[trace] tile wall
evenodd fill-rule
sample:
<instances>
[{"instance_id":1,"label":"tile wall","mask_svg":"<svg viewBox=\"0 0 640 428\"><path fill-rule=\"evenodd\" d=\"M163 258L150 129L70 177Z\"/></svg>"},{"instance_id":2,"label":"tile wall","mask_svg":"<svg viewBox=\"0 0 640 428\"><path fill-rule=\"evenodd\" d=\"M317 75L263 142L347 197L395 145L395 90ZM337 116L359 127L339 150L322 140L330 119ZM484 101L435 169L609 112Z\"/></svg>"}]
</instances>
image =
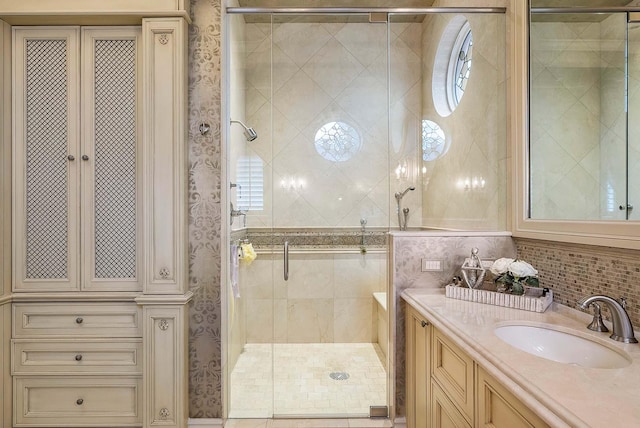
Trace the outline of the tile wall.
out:
<instances>
[{"instance_id":1,"label":"tile wall","mask_svg":"<svg viewBox=\"0 0 640 428\"><path fill-rule=\"evenodd\" d=\"M616 298L623 297L627 299L627 311L638 333L640 330L640 296L637 291L640 280L640 250L631 250L594 246L525 239L515 239L517 247L518 257L532 264L538 270L541 285L554 290L554 301L570 307L576 308L575 302L586 295L603 294Z\"/></svg>"},{"instance_id":2,"label":"tile wall","mask_svg":"<svg viewBox=\"0 0 640 428\"><path fill-rule=\"evenodd\" d=\"M290 268L288 281L284 281L282 273L282 255L259 251L258 257L249 265L241 265L240 274L241 294L244 298L246 307L246 343L364 343L377 342L377 311L372 292L386 291L386 250L376 252L371 251L364 255L335 252L327 253L318 252L292 253L289 259Z\"/></svg>"},{"instance_id":3,"label":"tile wall","mask_svg":"<svg viewBox=\"0 0 640 428\"><path fill-rule=\"evenodd\" d=\"M506 133L506 20L503 14L464 14L470 24L473 37L472 65L467 86L458 106L449 116L443 117L436 111L433 99L432 79L438 47L445 29L456 14L437 14L426 16L422 24L422 76L422 118L435 122L443 129L448 148L438 159L421 164L425 171L422 177L423 202L422 227L449 228L460 230L504 230L506 226L506 173L508 164ZM464 182L473 183L474 179L484 182L484 186L466 187ZM450 6L453 2L445 1L439 6Z\"/></svg>"},{"instance_id":4,"label":"tile wall","mask_svg":"<svg viewBox=\"0 0 640 428\"><path fill-rule=\"evenodd\" d=\"M359 227L361 219L366 219L368 228L389 226L390 183L389 166L415 159L416 141L418 134L420 67L420 25L413 23L392 26L390 56L399 69L392 70L390 88L394 112L392 136L394 152L388 150L387 27L383 24L335 22L322 18L314 22L297 22L294 18L287 22L245 24L244 39L245 59L246 121L258 131L259 137L255 142L244 143L244 149L232 149L231 174L240 156L257 156L263 165L264 209L248 211L248 227ZM338 162L326 159L319 154L314 144L319 129L325 124L334 121L344 122L353 127L360 137L360 147L350 159ZM404 200L412 213L420 212L420 193L416 191ZM392 190L417 184L415 176L394 178ZM418 226L420 219L416 213L410 221Z\"/></svg>"}]
</instances>

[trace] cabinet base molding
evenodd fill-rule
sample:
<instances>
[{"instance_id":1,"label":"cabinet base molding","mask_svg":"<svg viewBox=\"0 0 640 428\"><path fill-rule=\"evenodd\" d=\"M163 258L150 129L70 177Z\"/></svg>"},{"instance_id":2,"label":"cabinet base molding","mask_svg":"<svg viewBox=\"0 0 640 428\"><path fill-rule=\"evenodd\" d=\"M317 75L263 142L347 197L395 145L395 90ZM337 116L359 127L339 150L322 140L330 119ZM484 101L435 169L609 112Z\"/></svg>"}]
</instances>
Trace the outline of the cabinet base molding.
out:
<instances>
[{"instance_id":1,"label":"cabinet base molding","mask_svg":"<svg viewBox=\"0 0 640 428\"><path fill-rule=\"evenodd\" d=\"M407 422L405 417L399 417L394 419L394 428L407 428Z\"/></svg>"},{"instance_id":2,"label":"cabinet base molding","mask_svg":"<svg viewBox=\"0 0 640 428\"><path fill-rule=\"evenodd\" d=\"M188 421L188 428L222 428L224 424L222 419L215 419L199 418L193 419L189 418Z\"/></svg>"}]
</instances>

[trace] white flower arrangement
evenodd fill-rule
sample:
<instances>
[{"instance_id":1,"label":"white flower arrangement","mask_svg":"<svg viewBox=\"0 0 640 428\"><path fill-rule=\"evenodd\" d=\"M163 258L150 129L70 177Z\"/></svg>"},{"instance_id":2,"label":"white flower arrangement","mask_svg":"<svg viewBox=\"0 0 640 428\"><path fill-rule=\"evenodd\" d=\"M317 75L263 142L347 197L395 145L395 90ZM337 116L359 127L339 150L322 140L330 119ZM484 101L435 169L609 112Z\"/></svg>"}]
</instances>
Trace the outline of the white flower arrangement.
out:
<instances>
[{"instance_id":1,"label":"white flower arrangement","mask_svg":"<svg viewBox=\"0 0 640 428\"><path fill-rule=\"evenodd\" d=\"M494 283L503 285L504 291L516 295L520 295L524 294L524 286L539 287L538 272L534 267L525 261L508 258L500 258L493 263L490 270L495 276Z\"/></svg>"}]
</instances>

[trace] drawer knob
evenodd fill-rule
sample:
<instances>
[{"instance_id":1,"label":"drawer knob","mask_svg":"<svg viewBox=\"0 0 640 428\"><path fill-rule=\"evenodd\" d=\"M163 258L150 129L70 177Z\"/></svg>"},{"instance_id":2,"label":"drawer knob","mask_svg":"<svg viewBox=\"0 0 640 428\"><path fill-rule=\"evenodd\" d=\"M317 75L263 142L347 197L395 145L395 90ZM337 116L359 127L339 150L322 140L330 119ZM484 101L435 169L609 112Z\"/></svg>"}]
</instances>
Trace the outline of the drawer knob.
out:
<instances>
[{"instance_id":1,"label":"drawer knob","mask_svg":"<svg viewBox=\"0 0 640 428\"><path fill-rule=\"evenodd\" d=\"M82 405L84 401L82 398L78 398L80 399L77 399L76 404L78 405Z\"/></svg>"},{"instance_id":2,"label":"drawer knob","mask_svg":"<svg viewBox=\"0 0 640 428\"><path fill-rule=\"evenodd\" d=\"M429 325L429 323L423 320L421 322L421 326L423 327L427 327L425 326Z\"/></svg>"},{"instance_id":3,"label":"drawer knob","mask_svg":"<svg viewBox=\"0 0 640 428\"><path fill-rule=\"evenodd\" d=\"M81 361L83 357L82 356L81 354L77 354L75 357L76 362L77 361Z\"/></svg>"},{"instance_id":4,"label":"drawer knob","mask_svg":"<svg viewBox=\"0 0 640 428\"><path fill-rule=\"evenodd\" d=\"M82 324L83 322L83 318L81 317L77 317L76 320L75 320L77 324Z\"/></svg>"}]
</instances>

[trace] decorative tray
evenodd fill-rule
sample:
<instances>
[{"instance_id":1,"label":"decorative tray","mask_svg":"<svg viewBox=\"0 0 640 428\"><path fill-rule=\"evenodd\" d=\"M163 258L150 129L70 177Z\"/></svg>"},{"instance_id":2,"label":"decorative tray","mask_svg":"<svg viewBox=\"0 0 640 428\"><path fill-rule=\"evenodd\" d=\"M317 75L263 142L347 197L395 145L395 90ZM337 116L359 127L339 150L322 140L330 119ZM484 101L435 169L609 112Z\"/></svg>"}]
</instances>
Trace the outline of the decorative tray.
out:
<instances>
[{"instance_id":1,"label":"decorative tray","mask_svg":"<svg viewBox=\"0 0 640 428\"><path fill-rule=\"evenodd\" d=\"M525 295L515 295L480 289L472 289L462 286L448 285L444 288L446 297L456 299L518 309L542 313L548 308L553 301L553 293L550 289L543 295L538 297Z\"/></svg>"}]
</instances>

